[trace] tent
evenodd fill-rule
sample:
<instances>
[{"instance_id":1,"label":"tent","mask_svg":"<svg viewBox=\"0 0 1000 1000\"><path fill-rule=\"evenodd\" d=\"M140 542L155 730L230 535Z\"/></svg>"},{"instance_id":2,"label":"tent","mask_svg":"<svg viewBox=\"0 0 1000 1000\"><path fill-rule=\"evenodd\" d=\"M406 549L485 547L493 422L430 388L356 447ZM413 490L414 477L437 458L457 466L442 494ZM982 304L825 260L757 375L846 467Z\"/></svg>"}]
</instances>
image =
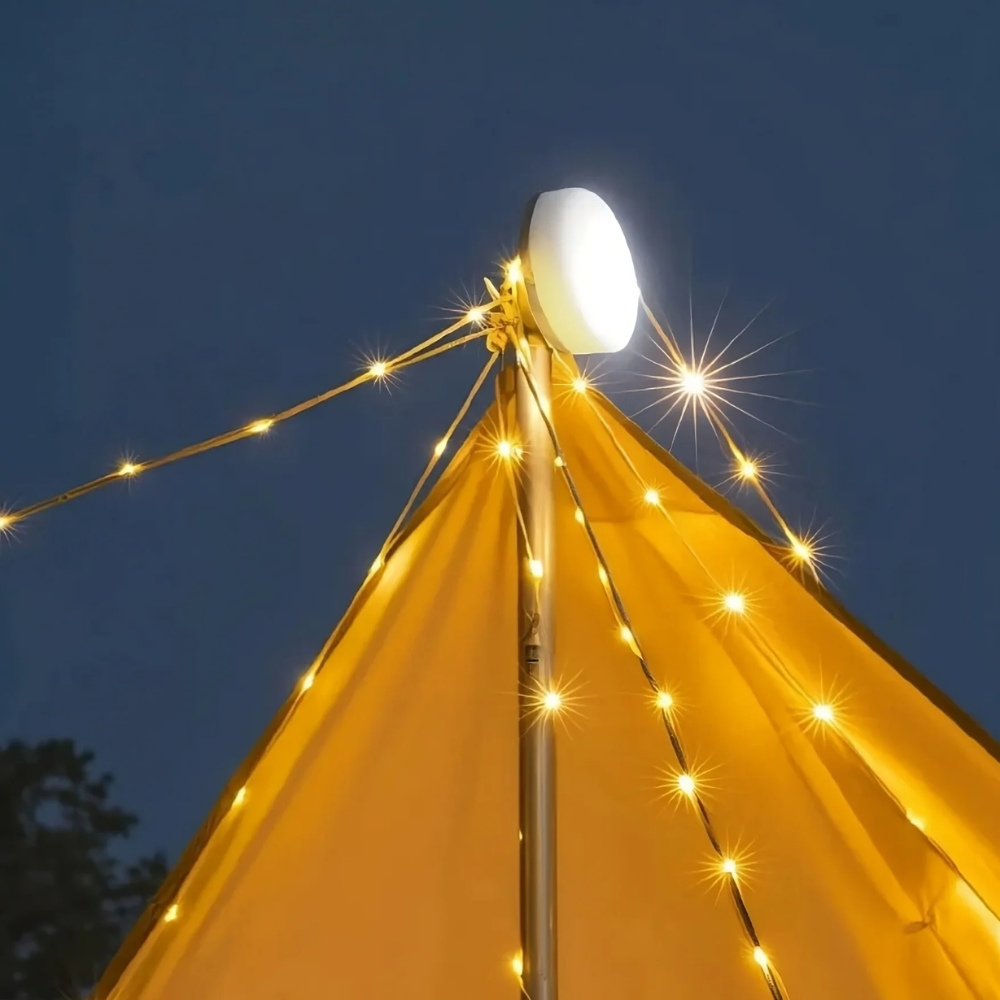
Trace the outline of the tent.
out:
<instances>
[{"instance_id":1,"label":"tent","mask_svg":"<svg viewBox=\"0 0 1000 1000\"><path fill-rule=\"evenodd\" d=\"M820 586L788 565L779 546L659 447L600 394L563 392L556 384L552 417L578 490L657 683L673 702L658 706L608 602L607 586L568 492L556 488L556 663L563 702L556 716L559 988L565 998L767 998L769 978L791 1000L983 1000L1000 996L1000 745L849 614ZM497 401L473 429L382 565L375 567L317 660L248 758L96 989L97 1000L272 1000L307 997L491 1000L518 996L519 896L516 505L497 439L514 418L510 371L498 379ZM700 796L710 810L726 867L708 842L694 799L684 794L660 718L667 711L683 736ZM737 881L760 942L747 939L729 882Z\"/></svg>"}]
</instances>

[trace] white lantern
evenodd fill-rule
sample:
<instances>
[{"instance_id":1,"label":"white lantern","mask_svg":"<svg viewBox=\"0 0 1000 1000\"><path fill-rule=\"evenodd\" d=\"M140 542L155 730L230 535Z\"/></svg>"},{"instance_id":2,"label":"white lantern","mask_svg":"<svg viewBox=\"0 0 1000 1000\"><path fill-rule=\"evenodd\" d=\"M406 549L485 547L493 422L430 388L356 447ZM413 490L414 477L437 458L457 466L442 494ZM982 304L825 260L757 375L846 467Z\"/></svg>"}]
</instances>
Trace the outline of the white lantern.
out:
<instances>
[{"instance_id":1,"label":"white lantern","mask_svg":"<svg viewBox=\"0 0 1000 1000\"><path fill-rule=\"evenodd\" d=\"M554 348L576 354L619 352L628 344L635 326L639 296L633 262L623 231L609 206L597 195L580 187L542 193L529 206L522 239L525 290L536 325Z\"/></svg>"}]
</instances>

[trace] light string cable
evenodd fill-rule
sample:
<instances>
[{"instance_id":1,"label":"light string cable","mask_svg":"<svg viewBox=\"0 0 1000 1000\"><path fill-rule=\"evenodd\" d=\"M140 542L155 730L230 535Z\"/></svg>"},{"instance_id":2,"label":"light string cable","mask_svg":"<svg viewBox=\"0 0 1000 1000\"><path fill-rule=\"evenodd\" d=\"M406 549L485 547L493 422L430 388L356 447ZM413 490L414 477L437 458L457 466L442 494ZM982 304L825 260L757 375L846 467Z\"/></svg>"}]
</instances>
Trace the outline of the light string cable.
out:
<instances>
[{"instance_id":1,"label":"light string cable","mask_svg":"<svg viewBox=\"0 0 1000 1000\"><path fill-rule=\"evenodd\" d=\"M237 787L233 781L224 790L222 802L229 804L218 808L220 813L202 849L206 849L210 838L224 818L243 806L249 795L255 767L275 744L287 727L296 709L304 697L313 687L320 671L344 634L344 623L351 619L351 611L367 592L376 572L383 567L394 544L399 540L400 530L420 491L445 451L436 447L429 462L411 495L388 535L362 587L356 595L346 616L326 640L307 670L300 677L288 700L281 719L248 772ZM494 350L441 441L446 441L452 436L467 413L499 355ZM163 900L159 920L168 924L180 919L185 886L193 868L178 885L172 895Z\"/></svg>"},{"instance_id":2,"label":"light string cable","mask_svg":"<svg viewBox=\"0 0 1000 1000\"><path fill-rule=\"evenodd\" d=\"M726 417L713 399L703 396L699 401L712 428L725 443L733 459L735 478L745 482L749 482L764 504L788 542L787 556L793 564L807 567L817 584L823 584L819 572L815 540L807 537L801 537L793 531L768 492L756 463L746 455L736 442L728 428ZM647 318L662 341L679 371L686 371L686 363L673 337L665 331L641 294L640 301Z\"/></svg>"},{"instance_id":3,"label":"light string cable","mask_svg":"<svg viewBox=\"0 0 1000 1000\"><path fill-rule=\"evenodd\" d=\"M584 394L592 412L603 426L619 455L633 474L643 491L645 502L655 506L669 522L690 554L704 571L714 585L718 585L709 568L694 549L688 544L669 511L661 502L658 491L648 487L629 456L618 440L617 436L598 406L594 401L592 393L588 390ZM574 373L565 360L557 354L556 358L571 379Z\"/></svg>"},{"instance_id":4,"label":"light string cable","mask_svg":"<svg viewBox=\"0 0 1000 1000\"><path fill-rule=\"evenodd\" d=\"M562 478L578 511L582 511L581 520L592 550L601 570L607 596L621 628L621 636L636 658L647 682L657 701L663 723L680 771L678 782L680 791L695 803L704 830L728 880L731 895L742 927L753 948L753 956L760 969L773 1000L787 1000L762 945L739 884L737 871L725 868L726 854L717 835L708 809L689 770L689 761L671 712L672 702L653 674L604 555L561 447L555 427L542 404L529 366L518 348L518 362L553 446Z\"/></svg>"},{"instance_id":5,"label":"light string cable","mask_svg":"<svg viewBox=\"0 0 1000 1000\"><path fill-rule=\"evenodd\" d=\"M804 704L809 706L810 717L814 723L834 732L861 769L892 802L902 816L918 830L930 848L976 896L985 909L1000 922L1000 914L996 914L951 856L927 831L925 821L913 814L888 785L851 738L842 721L837 706L821 694L818 701L789 667L752 615L742 615L741 621L758 651ZM717 593L724 594L726 590L700 556L664 504L657 497L646 497L668 522L677 538L703 571ZM587 403L607 433L617 452L632 473L641 490L648 491L647 485L598 404L588 392ZM574 373L564 359L556 356L570 378Z\"/></svg>"},{"instance_id":6,"label":"light string cable","mask_svg":"<svg viewBox=\"0 0 1000 1000\"><path fill-rule=\"evenodd\" d=\"M131 479L140 474L250 437L264 435L277 424L307 411L367 382L380 382L399 371L486 335L487 331L480 330L441 344L442 340L470 323L479 323L484 313L499 304L494 302L478 308L475 315L468 315L392 359L372 363L366 371L344 383L274 414L154 459L141 462L126 459L116 470L46 499L18 509L0 511L0 535L31 517L49 510L116 482Z\"/></svg>"},{"instance_id":7,"label":"light string cable","mask_svg":"<svg viewBox=\"0 0 1000 1000\"><path fill-rule=\"evenodd\" d=\"M462 421L465 417L499 356L499 352L494 350L477 378L455 417L450 424L445 434L436 444L429 460L387 537L374 564L376 569L382 566L388 552L393 546L412 508L438 463L446 451L451 439Z\"/></svg>"}]
</instances>

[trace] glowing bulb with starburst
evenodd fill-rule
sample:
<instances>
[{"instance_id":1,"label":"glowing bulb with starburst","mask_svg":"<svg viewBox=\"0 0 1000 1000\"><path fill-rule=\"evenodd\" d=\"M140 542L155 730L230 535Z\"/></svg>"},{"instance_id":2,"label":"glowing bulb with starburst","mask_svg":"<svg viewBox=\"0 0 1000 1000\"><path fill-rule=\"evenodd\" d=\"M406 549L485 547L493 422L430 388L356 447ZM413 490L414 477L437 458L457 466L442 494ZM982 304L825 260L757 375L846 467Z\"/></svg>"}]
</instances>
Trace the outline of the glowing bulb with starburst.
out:
<instances>
[{"instance_id":1,"label":"glowing bulb with starburst","mask_svg":"<svg viewBox=\"0 0 1000 1000\"><path fill-rule=\"evenodd\" d=\"M746 612L746 599L743 594L734 591L725 594L722 601L724 609L731 614L742 615Z\"/></svg>"},{"instance_id":2,"label":"glowing bulb with starburst","mask_svg":"<svg viewBox=\"0 0 1000 1000\"><path fill-rule=\"evenodd\" d=\"M684 394L690 397L700 397L706 392L706 378L703 372L686 366L682 366L679 379L680 387Z\"/></svg>"}]
</instances>

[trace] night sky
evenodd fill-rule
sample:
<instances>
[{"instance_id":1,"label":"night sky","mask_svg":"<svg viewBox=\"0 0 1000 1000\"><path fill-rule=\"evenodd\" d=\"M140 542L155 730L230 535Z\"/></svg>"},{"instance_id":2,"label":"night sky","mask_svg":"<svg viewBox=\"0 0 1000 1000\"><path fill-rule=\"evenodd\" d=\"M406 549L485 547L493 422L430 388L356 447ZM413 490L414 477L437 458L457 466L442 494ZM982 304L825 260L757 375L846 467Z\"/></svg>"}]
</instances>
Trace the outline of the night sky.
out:
<instances>
[{"instance_id":1,"label":"night sky","mask_svg":"<svg viewBox=\"0 0 1000 1000\"><path fill-rule=\"evenodd\" d=\"M750 349L800 329L753 359L747 371L799 371L761 384L808 405L745 398L789 438L742 417L741 433L780 462L777 499L795 525L824 527L836 556L830 584L847 606L999 736L998 449L996 266L1000 263L998 15L985 3L944 11L937 5L756 3L326 4L286 3L4 4L0 26L0 505L27 504L114 468L126 453L142 460L253 420L345 380L368 349L404 349L433 332L514 246L524 201L537 190L579 184L600 192L623 220L646 293L686 336L690 290L700 339L729 288L717 335L735 333L770 299L776 299L740 342ZM73 735L119 777L119 798L143 817L138 843L178 851L346 607L430 452L485 358L479 345L411 370L392 394L368 386L256 439L170 467L37 517L0 545L0 739ZM629 414L650 400L634 392L654 350L642 325L630 353L607 366L608 391ZM725 477L717 446L701 437L698 468L713 484ZM677 452L693 464L693 444L685 431Z\"/></svg>"}]
</instances>

